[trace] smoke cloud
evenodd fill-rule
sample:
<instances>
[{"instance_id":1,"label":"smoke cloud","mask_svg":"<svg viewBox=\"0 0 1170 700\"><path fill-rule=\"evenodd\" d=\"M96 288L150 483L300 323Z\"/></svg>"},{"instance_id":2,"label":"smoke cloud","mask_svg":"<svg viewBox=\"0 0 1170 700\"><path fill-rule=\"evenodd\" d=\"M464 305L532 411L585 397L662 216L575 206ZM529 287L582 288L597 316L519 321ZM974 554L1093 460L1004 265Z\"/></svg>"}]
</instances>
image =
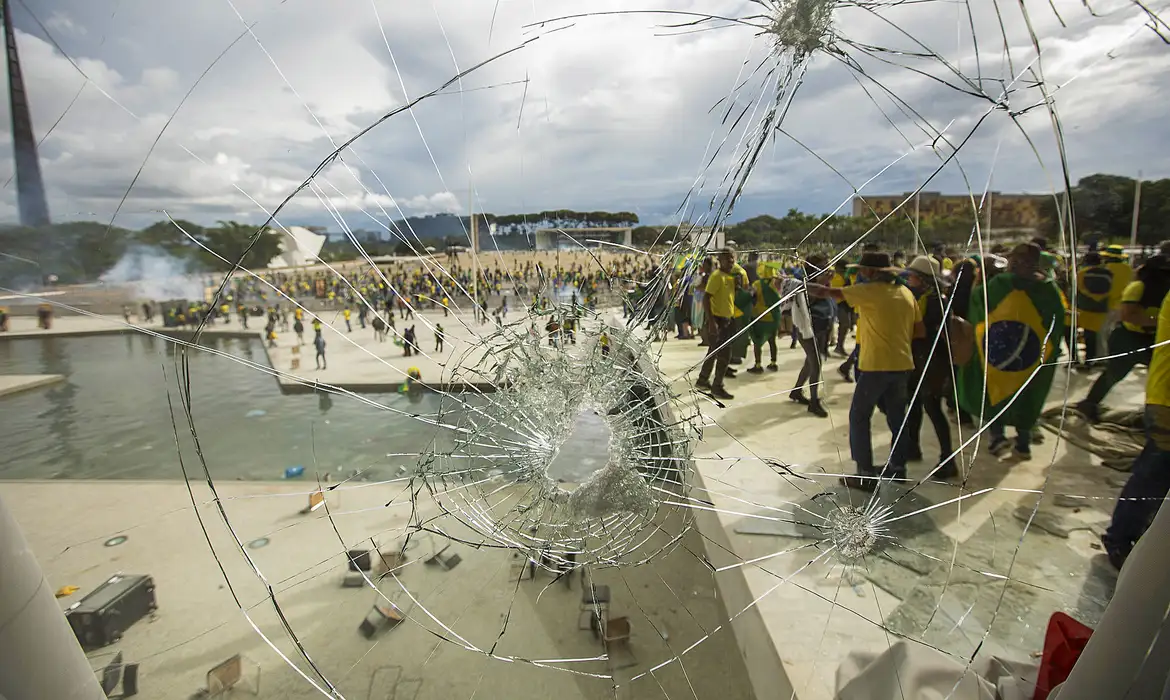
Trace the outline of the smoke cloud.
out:
<instances>
[{"instance_id":1,"label":"smoke cloud","mask_svg":"<svg viewBox=\"0 0 1170 700\"><path fill-rule=\"evenodd\" d=\"M101 282L109 284L120 284L132 287L137 297L153 300L186 299L193 300L202 299L204 286L198 265L170 254L158 247L144 246L134 246L128 250L114 266L100 277Z\"/></svg>"}]
</instances>

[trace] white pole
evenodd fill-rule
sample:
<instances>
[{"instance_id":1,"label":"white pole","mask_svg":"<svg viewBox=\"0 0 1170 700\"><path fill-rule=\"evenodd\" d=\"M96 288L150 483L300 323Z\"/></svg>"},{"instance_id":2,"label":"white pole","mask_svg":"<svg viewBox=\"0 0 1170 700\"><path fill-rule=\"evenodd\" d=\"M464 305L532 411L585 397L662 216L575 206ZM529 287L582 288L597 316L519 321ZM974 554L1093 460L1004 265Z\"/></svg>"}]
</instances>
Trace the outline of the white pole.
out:
<instances>
[{"instance_id":1,"label":"white pole","mask_svg":"<svg viewBox=\"0 0 1170 700\"><path fill-rule=\"evenodd\" d=\"M920 229L920 192L916 192L915 197L914 239L914 255L917 256L919 251Z\"/></svg>"},{"instance_id":2,"label":"white pole","mask_svg":"<svg viewBox=\"0 0 1170 700\"><path fill-rule=\"evenodd\" d=\"M50 698L64 700L104 700L105 695L17 522L0 498L0 651L0 696L12 700Z\"/></svg>"},{"instance_id":3,"label":"white pole","mask_svg":"<svg viewBox=\"0 0 1170 700\"><path fill-rule=\"evenodd\" d=\"M1135 191L1131 227L1130 248L1137 248L1137 238L1139 219L1139 213L1141 192L1142 180L1142 174L1140 170L1135 185Z\"/></svg>"},{"instance_id":4,"label":"white pole","mask_svg":"<svg viewBox=\"0 0 1170 700\"><path fill-rule=\"evenodd\" d=\"M478 321L480 312L478 292L478 231L477 222L474 209L474 200L473 187L469 180L470 237L471 239L472 269L473 277L472 284L473 310L473 318Z\"/></svg>"}]
</instances>

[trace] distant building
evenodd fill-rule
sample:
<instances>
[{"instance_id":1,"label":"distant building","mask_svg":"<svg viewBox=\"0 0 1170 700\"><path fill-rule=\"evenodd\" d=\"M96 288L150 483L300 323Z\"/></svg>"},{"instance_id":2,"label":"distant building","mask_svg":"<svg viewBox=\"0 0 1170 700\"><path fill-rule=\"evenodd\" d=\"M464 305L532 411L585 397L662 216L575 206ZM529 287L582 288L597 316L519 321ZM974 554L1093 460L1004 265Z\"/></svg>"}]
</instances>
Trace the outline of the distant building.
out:
<instances>
[{"instance_id":1,"label":"distant building","mask_svg":"<svg viewBox=\"0 0 1170 700\"><path fill-rule=\"evenodd\" d=\"M632 246L632 227L584 227L559 229L547 228L537 229L534 234L536 250L551 250L559 248L576 246L587 247L596 247L600 244L593 241L605 241L629 248Z\"/></svg>"},{"instance_id":2,"label":"distant building","mask_svg":"<svg viewBox=\"0 0 1170 700\"><path fill-rule=\"evenodd\" d=\"M989 192L984 206L989 204L991 229L1038 229L1043 222L1043 204L1051 196L1026 194L1008 194L997 192ZM953 217L972 218L982 196L976 192L973 200L971 195L944 195L938 192L922 192L918 194L917 211L921 217ZM912 217L916 210L915 196L912 191L897 195L876 195L854 196L852 211L854 217L885 216L905 201L901 211ZM980 214L981 221L987 222L988 213L985 208Z\"/></svg>"},{"instance_id":3,"label":"distant building","mask_svg":"<svg viewBox=\"0 0 1170 700\"><path fill-rule=\"evenodd\" d=\"M693 248L704 247L709 251L717 251L726 245L725 229L721 227L717 230L711 226L702 226L684 222L678 229Z\"/></svg>"}]
</instances>

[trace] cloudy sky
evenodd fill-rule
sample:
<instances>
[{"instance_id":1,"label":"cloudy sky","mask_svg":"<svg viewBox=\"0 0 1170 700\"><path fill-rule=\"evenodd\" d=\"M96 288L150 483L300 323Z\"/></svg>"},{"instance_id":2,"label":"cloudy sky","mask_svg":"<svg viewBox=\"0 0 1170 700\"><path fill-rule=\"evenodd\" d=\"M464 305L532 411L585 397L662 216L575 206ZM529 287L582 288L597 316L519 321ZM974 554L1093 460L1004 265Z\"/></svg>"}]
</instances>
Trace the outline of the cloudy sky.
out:
<instances>
[{"instance_id":1,"label":"cloudy sky","mask_svg":"<svg viewBox=\"0 0 1170 700\"><path fill-rule=\"evenodd\" d=\"M466 211L473 190L477 209L503 214L554 208L636 211L647 224L678 221L683 202L696 220L728 186L725 175L760 138L753 128L770 104L791 53L777 49L775 35L730 22L676 28L693 17L640 13L560 19L583 11L661 9L743 18L759 13L760 5L742 0L336 0L110 0L11 0L50 204L55 220L97 220L135 227L173 215L209 224L220 218L262 222L344 141L480 63L511 51L369 130L280 211L283 223L374 229L389 216ZM1050 192L1061 177L1061 156L1044 103L1046 90L1061 119L1068 168L1074 179L1095 172L1170 175L1168 100L1160 86L1170 63L1170 48L1142 25L1143 14L1127 0L1099 0L1092 18L1079 0L1054 0L1065 27L1045 0L1025 1L1042 50L1037 58L1017 1L998 0L1011 63L993 0L938 1L869 10L839 5L833 11L834 46L814 54L778 135L763 147L732 220L790 209L831 212L861 186L866 193L905 192L935 175L927 189L954 192L993 190ZM11 178L10 115L3 102L2 179ZM0 191L0 221L15 221L15 184ZM866 46L901 50L866 55Z\"/></svg>"}]
</instances>

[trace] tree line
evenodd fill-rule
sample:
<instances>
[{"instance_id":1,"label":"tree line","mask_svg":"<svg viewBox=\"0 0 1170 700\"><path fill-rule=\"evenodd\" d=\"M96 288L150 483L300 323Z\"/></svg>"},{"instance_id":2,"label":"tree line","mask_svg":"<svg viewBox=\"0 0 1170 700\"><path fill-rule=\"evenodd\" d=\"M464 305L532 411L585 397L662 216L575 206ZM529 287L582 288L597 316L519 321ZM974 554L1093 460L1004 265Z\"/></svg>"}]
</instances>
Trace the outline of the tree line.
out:
<instances>
[{"instance_id":1,"label":"tree line","mask_svg":"<svg viewBox=\"0 0 1170 700\"><path fill-rule=\"evenodd\" d=\"M15 286L44 283L53 276L60 285L97 281L127 254L138 252L165 254L173 259L171 267L189 272L226 271L238 260L246 267L263 267L280 252L280 235L268 230L258 232L256 226L232 221L221 221L211 228L183 220L173 223L169 220L157 222L137 232L97 222L68 222L33 228L15 226L0 229L0 278Z\"/></svg>"}]
</instances>

